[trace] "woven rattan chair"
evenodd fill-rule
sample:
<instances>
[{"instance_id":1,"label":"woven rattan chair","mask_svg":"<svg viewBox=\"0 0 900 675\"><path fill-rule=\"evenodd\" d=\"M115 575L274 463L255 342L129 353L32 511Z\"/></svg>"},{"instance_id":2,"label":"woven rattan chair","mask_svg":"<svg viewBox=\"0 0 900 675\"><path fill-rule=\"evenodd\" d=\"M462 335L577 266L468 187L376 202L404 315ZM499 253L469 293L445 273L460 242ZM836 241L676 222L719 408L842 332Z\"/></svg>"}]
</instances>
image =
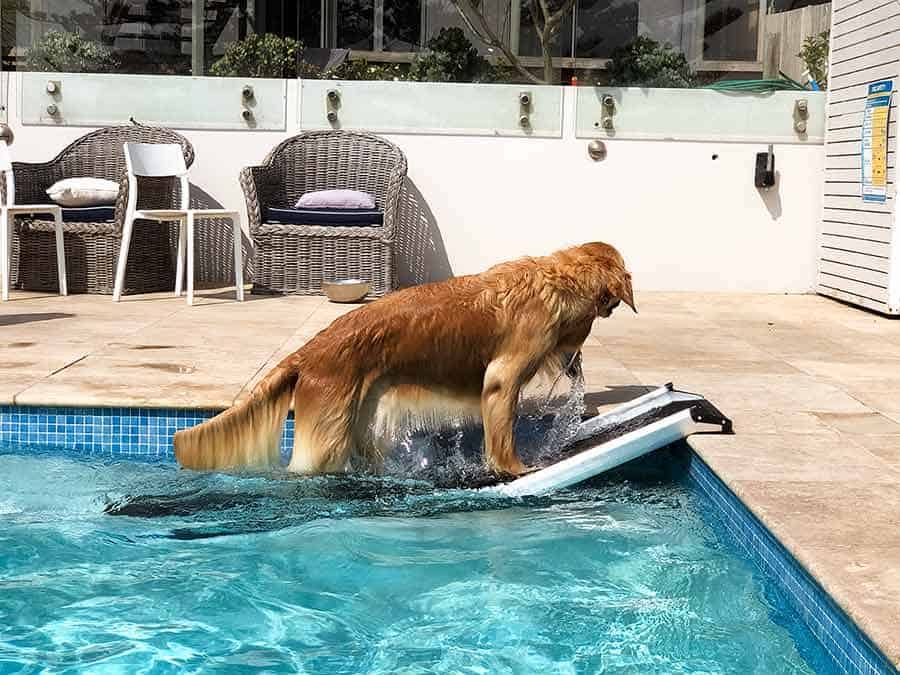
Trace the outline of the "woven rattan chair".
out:
<instances>
[{"instance_id":1,"label":"woven rattan chair","mask_svg":"<svg viewBox=\"0 0 900 675\"><path fill-rule=\"evenodd\" d=\"M0 301L7 301L9 296L10 276L10 244L16 216L29 216L33 217L37 214L50 215L54 220L55 227L54 232L58 277L59 291L62 296L67 295L61 209L59 205L51 204L21 206L15 205L15 182L9 149L6 143L0 143L0 171L3 175L5 201L0 202Z\"/></svg>"},{"instance_id":2,"label":"woven rattan chair","mask_svg":"<svg viewBox=\"0 0 900 675\"><path fill-rule=\"evenodd\" d=\"M87 134L68 146L53 159L44 163L14 163L17 202L23 204L47 202L46 189L59 180L76 177L102 178L119 182L120 189L115 207L102 207L86 209L63 209L64 231L68 292L112 294L128 196L128 185L123 148L123 143L177 143L182 147L186 164L190 167L194 158L193 148L185 138L169 129L133 125L104 128ZM175 248L177 244L177 223L143 221L136 224L131 243L131 253L122 293L141 293L173 289L175 280ZM57 288L57 267L53 220L32 219L17 222L13 236L11 281L14 288L51 291ZM176 207L180 201L178 180L143 178L140 187L140 208L147 209Z\"/></svg>"},{"instance_id":3,"label":"woven rattan chair","mask_svg":"<svg viewBox=\"0 0 900 675\"><path fill-rule=\"evenodd\" d=\"M320 294L323 282L351 278L360 278L371 283L370 295L381 296L397 287L395 253L399 200L407 167L406 158L397 146L379 137L363 133L344 131L312 131L287 139L272 150L261 166L245 168L240 177L247 204L250 233L255 246L255 256L253 293ZM328 189L349 189L367 192L374 196L379 213L376 224L328 224L308 219L301 224L286 222L279 210L290 210L304 193Z\"/></svg>"}]
</instances>

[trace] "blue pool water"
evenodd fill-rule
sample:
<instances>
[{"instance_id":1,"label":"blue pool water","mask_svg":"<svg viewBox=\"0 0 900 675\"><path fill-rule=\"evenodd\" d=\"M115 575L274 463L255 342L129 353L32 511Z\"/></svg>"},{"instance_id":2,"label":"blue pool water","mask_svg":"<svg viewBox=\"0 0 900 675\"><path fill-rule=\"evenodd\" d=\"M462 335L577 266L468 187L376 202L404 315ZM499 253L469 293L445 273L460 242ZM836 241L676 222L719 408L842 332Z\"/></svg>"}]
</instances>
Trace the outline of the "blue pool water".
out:
<instances>
[{"instance_id":1,"label":"blue pool water","mask_svg":"<svg viewBox=\"0 0 900 675\"><path fill-rule=\"evenodd\" d=\"M191 474L166 463L138 463L0 446L0 672L172 672L445 673L827 673L827 660L815 642L748 563L720 538L703 497L677 474L677 455L666 453L584 486L545 499L493 500L462 491L435 491L426 484L374 478L241 477Z\"/></svg>"}]
</instances>

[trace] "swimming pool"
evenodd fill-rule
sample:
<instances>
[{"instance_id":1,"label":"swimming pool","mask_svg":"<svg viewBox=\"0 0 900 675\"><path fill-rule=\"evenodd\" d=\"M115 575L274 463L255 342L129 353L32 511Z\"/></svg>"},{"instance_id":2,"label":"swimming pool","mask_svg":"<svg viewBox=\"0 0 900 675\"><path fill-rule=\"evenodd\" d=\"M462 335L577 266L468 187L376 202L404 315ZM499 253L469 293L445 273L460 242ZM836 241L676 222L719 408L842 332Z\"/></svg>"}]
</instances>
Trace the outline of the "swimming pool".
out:
<instances>
[{"instance_id":1,"label":"swimming pool","mask_svg":"<svg viewBox=\"0 0 900 675\"><path fill-rule=\"evenodd\" d=\"M826 673L832 665L817 641L748 560L722 539L706 498L685 479L677 452L667 451L581 487L548 498L503 501L463 491L437 491L420 482L370 478L240 477L184 473L168 462L147 463L9 445L0 448L0 672L38 665L57 671L146 668L155 673L200 668L222 671L389 672L613 672Z\"/></svg>"}]
</instances>

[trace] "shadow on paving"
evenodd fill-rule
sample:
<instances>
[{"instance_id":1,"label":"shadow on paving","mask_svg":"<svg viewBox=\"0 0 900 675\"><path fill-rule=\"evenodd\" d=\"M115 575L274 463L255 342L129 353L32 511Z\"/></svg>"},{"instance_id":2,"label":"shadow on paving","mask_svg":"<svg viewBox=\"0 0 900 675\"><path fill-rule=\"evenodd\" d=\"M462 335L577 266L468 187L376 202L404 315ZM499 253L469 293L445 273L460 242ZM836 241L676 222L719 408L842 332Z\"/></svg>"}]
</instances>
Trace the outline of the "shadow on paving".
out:
<instances>
[{"instance_id":1,"label":"shadow on paving","mask_svg":"<svg viewBox=\"0 0 900 675\"><path fill-rule=\"evenodd\" d=\"M0 315L0 326L7 326L66 318L70 318L74 316L73 314L54 312L48 313L15 314L7 315Z\"/></svg>"}]
</instances>

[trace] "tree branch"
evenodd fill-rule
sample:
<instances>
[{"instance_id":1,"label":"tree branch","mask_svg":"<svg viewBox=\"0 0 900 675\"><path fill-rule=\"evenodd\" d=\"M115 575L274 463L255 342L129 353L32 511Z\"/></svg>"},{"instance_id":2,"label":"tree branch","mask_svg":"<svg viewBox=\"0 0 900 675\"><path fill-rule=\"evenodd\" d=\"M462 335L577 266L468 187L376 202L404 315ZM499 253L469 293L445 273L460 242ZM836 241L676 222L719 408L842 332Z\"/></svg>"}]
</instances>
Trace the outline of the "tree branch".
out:
<instances>
[{"instance_id":1,"label":"tree branch","mask_svg":"<svg viewBox=\"0 0 900 675\"><path fill-rule=\"evenodd\" d=\"M528 11L538 36L540 38L543 32L543 26L540 20L541 16L541 11L537 0L530 0L528 7Z\"/></svg>"},{"instance_id":2,"label":"tree branch","mask_svg":"<svg viewBox=\"0 0 900 675\"><path fill-rule=\"evenodd\" d=\"M494 32L480 11L476 9L466 0L450 0L468 28L476 37L489 46L500 50L510 65L514 68L529 81L538 84L544 84L545 82L531 73L522 65L517 56L513 54L509 47ZM472 19L463 8L463 2L469 7L479 23L479 27L476 27Z\"/></svg>"},{"instance_id":3,"label":"tree branch","mask_svg":"<svg viewBox=\"0 0 900 675\"><path fill-rule=\"evenodd\" d=\"M561 7L548 18L545 22L545 28L548 26L555 27L559 24L566 14L570 12L574 6L576 0L566 0ZM542 0L543 4L544 0Z\"/></svg>"},{"instance_id":4,"label":"tree branch","mask_svg":"<svg viewBox=\"0 0 900 675\"><path fill-rule=\"evenodd\" d=\"M558 29L561 21L571 11L575 4L575 0L566 0L558 10L548 15L549 9L548 10L547 0L539 0L541 4L541 8L544 15L544 21L543 28L539 28L535 19L535 26L538 31L538 36L542 49L544 64L544 80L549 83L552 78L553 70L551 49L554 36Z\"/></svg>"},{"instance_id":5,"label":"tree branch","mask_svg":"<svg viewBox=\"0 0 900 675\"><path fill-rule=\"evenodd\" d=\"M532 20L541 49L543 61L544 81L549 84L551 82L553 70L552 57L549 41L549 33L546 28L546 21L542 27L539 21L538 14L534 9L535 2L532 2L532 8L529 12L531 16Z\"/></svg>"},{"instance_id":6,"label":"tree branch","mask_svg":"<svg viewBox=\"0 0 900 675\"><path fill-rule=\"evenodd\" d=\"M543 18L544 23L545 27L551 17L551 13L548 5L546 0L539 0L540 7Z\"/></svg>"}]
</instances>

